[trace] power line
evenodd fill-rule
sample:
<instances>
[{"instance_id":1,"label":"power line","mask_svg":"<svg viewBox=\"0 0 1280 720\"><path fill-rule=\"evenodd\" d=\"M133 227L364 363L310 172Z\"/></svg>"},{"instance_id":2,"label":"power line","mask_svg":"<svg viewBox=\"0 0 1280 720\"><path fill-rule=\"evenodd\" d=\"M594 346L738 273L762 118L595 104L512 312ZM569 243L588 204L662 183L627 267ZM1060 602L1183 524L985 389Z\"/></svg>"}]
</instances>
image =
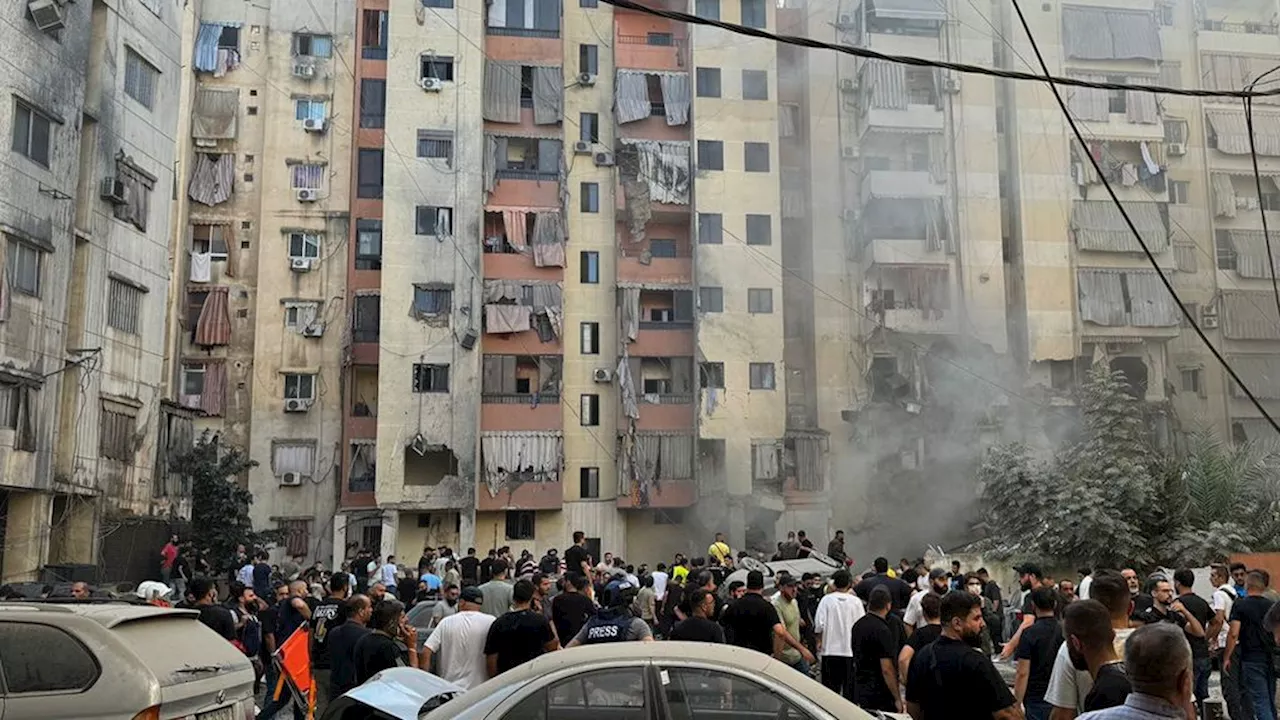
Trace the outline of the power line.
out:
<instances>
[{"instance_id":1,"label":"power line","mask_svg":"<svg viewBox=\"0 0 1280 720\"><path fill-rule=\"evenodd\" d=\"M734 33L811 49L830 50L858 57L920 67L947 69L962 73L1096 89L1134 91L1192 97L1231 98L1244 98L1280 96L1280 89L1261 91L1226 91L1178 88L1164 86L1090 81L1047 74L1043 75L1010 70L1002 70L961 63L882 53L871 49L825 42L801 36L781 35L760 29L701 17L684 12L653 8L640 4L634 0L599 0L610 5L650 15L692 24L719 28Z\"/></svg>"},{"instance_id":2,"label":"power line","mask_svg":"<svg viewBox=\"0 0 1280 720\"><path fill-rule=\"evenodd\" d=\"M1110 182L1103 173L1101 166L1092 153L1085 153L1112 201L1162 283L1192 328L1214 357L1278 434L1280 434L1280 425L1271 416L1225 358L1212 343L1196 322L1194 315L1181 300L1121 202ZM1085 141L1057 86L1057 80L1051 75L1046 61L1037 43L1018 1L1012 0L1012 4L1039 64L1044 72L1042 80L1046 81L1062 113L1079 143L1084 147Z\"/></svg>"}]
</instances>

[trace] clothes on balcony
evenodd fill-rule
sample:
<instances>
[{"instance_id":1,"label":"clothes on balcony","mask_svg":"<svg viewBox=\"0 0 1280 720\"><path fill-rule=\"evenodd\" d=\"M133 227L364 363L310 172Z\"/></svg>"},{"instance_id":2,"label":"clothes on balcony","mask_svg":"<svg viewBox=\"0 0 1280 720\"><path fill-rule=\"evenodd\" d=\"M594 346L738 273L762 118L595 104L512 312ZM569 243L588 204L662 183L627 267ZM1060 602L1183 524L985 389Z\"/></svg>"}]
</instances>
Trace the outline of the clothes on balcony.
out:
<instances>
[{"instance_id":1,"label":"clothes on balcony","mask_svg":"<svg viewBox=\"0 0 1280 720\"><path fill-rule=\"evenodd\" d=\"M1116 205L1109 200L1078 200L1073 203L1070 224L1077 246L1082 250L1109 252L1142 252L1142 247L1133 235ZM1169 242L1169 231L1159 203L1122 201L1121 205L1149 248L1155 253L1167 249Z\"/></svg>"},{"instance_id":2,"label":"clothes on balcony","mask_svg":"<svg viewBox=\"0 0 1280 720\"><path fill-rule=\"evenodd\" d=\"M533 259L536 267L565 267L566 261L564 241L564 229L560 211L544 211L536 213L534 224L534 235L532 243Z\"/></svg>"},{"instance_id":3,"label":"clothes on balcony","mask_svg":"<svg viewBox=\"0 0 1280 720\"><path fill-rule=\"evenodd\" d=\"M239 54L234 48L218 48L224 29L228 27L237 28L241 27L241 23L227 22L201 22L194 45L193 62L193 69L198 72L214 73L215 77L221 77L229 70L234 69L239 63Z\"/></svg>"},{"instance_id":4,"label":"clothes on balcony","mask_svg":"<svg viewBox=\"0 0 1280 720\"><path fill-rule=\"evenodd\" d=\"M559 311L562 307L562 286L557 282L537 282L529 284L531 303L535 311L541 312L549 308Z\"/></svg>"},{"instance_id":5,"label":"clothes on balcony","mask_svg":"<svg viewBox=\"0 0 1280 720\"><path fill-rule=\"evenodd\" d=\"M621 329L623 338L628 342L633 342L637 339L640 319L640 295L641 289L637 287L622 287L618 289L621 310Z\"/></svg>"},{"instance_id":6,"label":"clothes on balcony","mask_svg":"<svg viewBox=\"0 0 1280 720\"><path fill-rule=\"evenodd\" d=\"M484 82L482 106L482 115L485 120L506 123L520 123L520 107L522 68L521 64L486 60L484 67Z\"/></svg>"},{"instance_id":7,"label":"clothes on balcony","mask_svg":"<svg viewBox=\"0 0 1280 720\"><path fill-rule=\"evenodd\" d=\"M1215 216L1220 217L1235 218L1237 209L1236 196L1230 175L1225 173L1211 173L1211 179L1213 208Z\"/></svg>"},{"instance_id":8,"label":"clothes on balcony","mask_svg":"<svg viewBox=\"0 0 1280 720\"><path fill-rule=\"evenodd\" d=\"M562 438L559 432L486 432L481 434L482 473L490 494L495 497L505 488L528 482L553 482L559 479L563 459Z\"/></svg>"},{"instance_id":9,"label":"clothes on balcony","mask_svg":"<svg viewBox=\"0 0 1280 720\"><path fill-rule=\"evenodd\" d=\"M239 106L239 88L218 88L197 86L192 111L192 138L199 140L235 139L237 135L237 118Z\"/></svg>"},{"instance_id":10,"label":"clothes on balcony","mask_svg":"<svg viewBox=\"0 0 1280 720\"><path fill-rule=\"evenodd\" d=\"M212 257L210 253L204 253L190 252L190 281L197 283L207 283L211 281L212 271Z\"/></svg>"},{"instance_id":11,"label":"clothes on balcony","mask_svg":"<svg viewBox=\"0 0 1280 720\"><path fill-rule=\"evenodd\" d=\"M483 287L483 299L485 303L496 303L508 301L523 304L525 297L522 283L514 280L485 280Z\"/></svg>"},{"instance_id":12,"label":"clothes on balcony","mask_svg":"<svg viewBox=\"0 0 1280 720\"><path fill-rule=\"evenodd\" d=\"M1137 184L1138 180L1138 174L1137 167L1131 163L1122 163L1120 166L1120 180L1122 185L1126 187L1131 187Z\"/></svg>"},{"instance_id":13,"label":"clothes on balcony","mask_svg":"<svg viewBox=\"0 0 1280 720\"><path fill-rule=\"evenodd\" d=\"M199 398L198 407L208 416L219 417L224 414L227 383L226 362L206 360L204 365L205 371L202 392Z\"/></svg>"},{"instance_id":14,"label":"clothes on balcony","mask_svg":"<svg viewBox=\"0 0 1280 720\"><path fill-rule=\"evenodd\" d=\"M1111 8L1072 6L1067 5L1062 7L1064 52L1068 58L1084 60L1140 60L1157 61L1163 58L1158 25L1154 12Z\"/></svg>"},{"instance_id":15,"label":"clothes on balcony","mask_svg":"<svg viewBox=\"0 0 1280 720\"><path fill-rule=\"evenodd\" d=\"M527 220L528 212L523 210L505 209L502 212L504 231L507 243L518 252L523 253L528 252L527 229Z\"/></svg>"},{"instance_id":16,"label":"clothes on balcony","mask_svg":"<svg viewBox=\"0 0 1280 720\"><path fill-rule=\"evenodd\" d=\"M530 307L521 305L501 304L492 303L485 305L485 328L487 334L504 334L524 332L532 328Z\"/></svg>"},{"instance_id":17,"label":"clothes on balcony","mask_svg":"<svg viewBox=\"0 0 1280 720\"><path fill-rule=\"evenodd\" d=\"M1140 151L1146 171L1153 176L1161 173L1162 169L1158 163L1154 159L1153 154L1147 142L1142 142L1140 145Z\"/></svg>"},{"instance_id":18,"label":"clothes on balcony","mask_svg":"<svg viewBox=\"0 0 1280 720\"><path fill-rule=\"evenodd\" d=\"M486 134L484 150L482 157L482 168L484 176L484 188L486 193L492 193L497 183L497 171L499 167L505 168L508 153L507 138Z\"/></svg>"},{"instance_id":19,"label":"clothes on balcony","mask_svg":"<svg viewBox=\"0 0 1280 720\"><path fill-rule=\"evenodd\" d=\"M229 200L233 194L235 169L234 162L235 157L233 153L215 154L195 153L189 186L189 196L193 201L208 206L215 206Z\"/></svg>"},{"instance_id":20,"label":"clothes on balcony","mask_svg":"<svg viewBox=\"0 0 1280 720\"><path fill-rule=\"evenodd\" d=\"M1216 142L1217 151L1229 155L1250 155L1249 133L1243 110L1224 110L1214 109L1206 111L1206 118ZM1255 148L1258 155L1272 157L1280 156L1280 113L1255 111L1252 116Z\"/></svg>"},{"instance_id":21,"label":"clothes on balcony","mask_svg":"<svg viewBox=\"0 0 1280 720\"><path fill-rule=\"evenodd\" d=\"M624 416L632 420L637 420L639 416L635 383L635 374L633 370L633 361L625 352L624 346L624 353L619 362L616 373L622 404Z\"/></svg>"},{"instance_id":22,"label":"clothes on balcony","mask_svg":"<svg viewBox=\"0 0 1280 720\"><path fill-rule=\"evenodd\" d=\"M532 71L532 89L534 116L534 123L540 125L559 123L562 118L563 74L561 66L533 66Z\"/></svg>"}]
</instances>

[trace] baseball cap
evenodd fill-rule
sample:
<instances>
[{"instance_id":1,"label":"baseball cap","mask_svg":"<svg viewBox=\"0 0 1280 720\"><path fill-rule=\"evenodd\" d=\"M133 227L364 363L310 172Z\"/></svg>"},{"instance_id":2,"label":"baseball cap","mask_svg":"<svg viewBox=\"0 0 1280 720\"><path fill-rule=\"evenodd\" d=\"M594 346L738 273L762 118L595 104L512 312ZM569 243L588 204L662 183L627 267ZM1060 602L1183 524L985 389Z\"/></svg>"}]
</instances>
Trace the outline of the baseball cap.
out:
<instances>
[{"instance_id":1,"label":"baseball cap","mask_svg":"<svg viewBox=\"0 0 1280 720\"><path fill-rule=\"evenodd\" d=\"M932 568L929 573L929 579L932 580L944 578L948 576L948 572L944 569L940 568Z\"/></svg>"},{"instance_id":2,"label":"baseball cap","mask_svg":"<svg viewBox=\"0 0 1280 720\"><path fill-rule=\"evenodd\" d=\"M746 586L748 590L761 590L764 586L764 579L763 575L760 571L752 570L747 575Z\"/></svg>"},{"instance_id":3,"label":"baseball cap","mask_svg":"<svg viewBox=\"0 0 1280 720\"><path fill-rule=\"evenodd\" d=\"M1031 563L1025 563L1014 567L1015 572L1021 575L1028 574L1038 578L1043 578L1043 573L1041 569L1037 564Z\"/></svg>"},{"instance_id":4,"label":"baseball cap","mask_svg":"<svg viewBox=\"0 0 1280 720\"><path fill-rule=\"evenodd\" d=\"M483 603L483 593L478 587L472 586L467 587L463 588L460 594L460 600L473 603Z\"/></svg>"},{"instance_id":5,"label":"baseball cap","mask_svg":"<svg viewBox=\"0 0 1280 720\"><path fill-rule=\"evenodd\" d=\"M779 587L797 586L798 582L796 577L792 575L787 574L785 575L780 575L775 578L776 584Z\"/></svg>"}]
</instances>

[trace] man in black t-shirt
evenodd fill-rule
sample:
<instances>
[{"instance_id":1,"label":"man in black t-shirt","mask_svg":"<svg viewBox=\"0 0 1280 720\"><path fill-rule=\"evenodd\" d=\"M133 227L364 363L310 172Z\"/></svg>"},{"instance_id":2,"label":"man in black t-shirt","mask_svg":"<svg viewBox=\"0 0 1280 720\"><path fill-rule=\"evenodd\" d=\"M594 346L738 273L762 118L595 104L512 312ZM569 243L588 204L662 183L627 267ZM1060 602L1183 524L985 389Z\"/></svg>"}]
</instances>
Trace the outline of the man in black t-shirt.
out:
<instances>
[{"instance_id":1,"label":"man in black t-shirt","mask_svg":"<svg viewBox=\"0 0 1280 720\"><path fill-rule=\"evenodd\" d=\"M319 602L313 611L309 622L311 634L310 656L312 665L312 672L317 690L316 697L316 715L320 716L333 698L331 684L331 666L327 643L328 633L341 624L345 619L343 615L343 606L348 593L349 577L344 573L336 573L330 577L328 596Z\"/></svg>"},{"instance_id":2,"label":"man in black t-shirt","mask_svg":"<svg viewBox=\"0 0 1280 720\"><path fill-rule=\"evenodd\" d=\"M544 653L558 650L560 646L550 622L540 613L530 608L536 589L530 580L518 580L512 589L512 609L496 619L490 626L484 647L488 673L491 678L536 658Z\"/></svg>"},{"instance_id":3,"label":"man in black t-shirt","mask_svg":"<svg viewBox=\"0 0 1280 720\"><path fill-rule=\"evenodd\" d=\"M383 670L400 666L417 666L417 637L416 628L405 625L403 604L392 598L387 598L373 608L369 625L372 631L356 642L353 653L357 684L362 684ZM397 641L402 640L408 651L408 663L402 657Z\"/></svg>"},{"instance_id":4,"label":"man in black t-shirt","mask_svg":"<svg viewBox=\"0 0 1280 720\"><path fill-rule=\"evenodd\" d=\"M1195 577L1190 569L1183 568L1176 571L1173 576L1177 597L1171 604L1172 613L1184 617L1182 624L1192 651L1192 661L1195 680L1194 694L1197 707L1203 717L1203 703L1209 693L1209 681L1212 668L1207 631L1210 622L1214 616L1214 612L1208 603L1194 592L1193 588Z\"/></svg>"},{"instance_id":5,"label":"man in black t-shirt","mask_svg":"<svg viewBox=\"0 0 1280 720\"><path fill-rule=\"evenodd\" d=\"M569 570L566 576L564 591L552 599L552 618L558 638L572 639L596 612L596 605L588 594L590 583L589 578Z\"/></svg>"},{"instance_id":6,"label":"man in black t-shirt","mask_svg":"<svg viewBox=\"0 0 1280 720\"><path fill-rule=\"evenodd\" d=\"M913 718L920 720L1001 720L1022 717L1017 702L989 658L977 650L984 627L981 599L966 592L949 592L941 602L942 636L916 654L909 669L906 694L907 708Z\"/></svg>"},{"instance_id":7,"label":"man in black t-shirt","mask_svg":"<svg viewBox=\"0 0 1280 720\"><path fill-rule=\"evenodd\" d=\"M763 597L763 573L754 570L747 573L746 592L743 597L725 609L720 620L725 629L726 638L729 644L754 650L769 656L773 656L775 636L785 643L800 652L806 663L813 664L815 660L812 654L799 640L788 633L772 603Z\"/></svg>"},{"instance_id":8,"label":"man in black t-shirt","mask_svg":"<svg viewBox=\"0 0 1280 720\"><path fill-rule=\"evenodd\" d=\"M940 617L941 595L931 591L923 595L919 602L925 625L916 629L899 652L898 658L899 680L900 684L905 685L911 661L916 653L939 638L942 630Z\"/></svg>"},{"instance_id":9,"label":"man in black t-shirt","mask_svg":"<svg viewBox=\"0 0 1280 720\"><path fill-rule=\"evenodd\" d=\"M714 614L717 604L714 593L703 589L692 590L689 600L692 615L676 624L670 635L671 640L691 641L717 643L725 644L725 635L722 627L710 618Z\"/></svg>"},{"instance_id":10,"label":"man in black t-shirt","mask_svg":"<svg viewBox=\"0 0 1280 720\"><path fill-rule=\"evenodd\" d=\"M199 610L199 621L229 642L235 639L236 622L230 610L217 602L217 587L207 578L199 577L193 579L189 585L189 591L194 599L194 609Z\"/></svg>"},{"instance_id":11,"label":"man in black t-shirt","mask_svg":"<svg viewBox=\"0 0 1280 720\"><path fill-rule=\"evenodd\" d=\"M476 551L473 546L472 548L468 548L466 556L462 558L458 561L460 575L463 586L480 585L479 574L480 560L474 556Z\"/></svg>"},{"instance_id":12,"label":"man in black t-shirt","mask_svg":"<svg viewBox=\"0 0 1280 720\"><path fill-rule=\"evenodd\" d=\"M855 668L854 677L854 689L855 703L865 710L879 710L889 712L901 712L898 696L899 679L896 662L900 650L896 634L887 620L892 602L888 588L878 585L870 591L868 612L852 626L852 648Z\"/></svg>"},{"instance_id":13,"label":"man in black t-shirt","mask_svg":"<svg viewBox=\"0 0 1280 720\"><path fill-rule=\"evenodd\" d=\"M1083 700L1083 710L1092 711L1121 706L1131 691L1124 665L1115 647L1115 632L1112 626L1111 610L1099 600L1087 599L1071 603L1064 609L1063 630L1068 659L1076 671L1088 670L1093 684ZM1095 595L1100 597L1105 583L1123 593L1123 589L1111 584L1104 573L1099 575L1094 584ZM1129 602L1128 594L1124 592L1123 600L1126 609Z\"/></svg>"},{"instance_id":14,"label":"man in black t-shirt","mask_svg":"<svg viewBox=\"0 0 1280 720\"><path fill-rule=\"evenodd\" d=\"M1055 616L1056 600L1054 588L1041 586L1032 590L1030 596L1035 614L1035 621L1024 630L1015 654L1017 665L1015 684L1015 695L1024 705L1027 717L1033 720L1046 720L1053 707L1044 699L1051 678L1054 662L1063 639Z\"/></svg>"},{"instance_id":15,"label":"man in black t-shirt","mask_svg":"<svg viewBox=\"0 0 1280 720\"><path fill-rule=\"evenodd\" d=\"M1233 666L1234 652L1239 647L1239 668L1237 672L1245 698L1252 704L1256 720L1275 720L1274 699L1275 684L1272 671L1273 635L1266 626L1265 619L1273 603L1264 594L1267 588L1265 576L1255 569L1246 576L1246 596L1233 602L1230 618L1230 627L1223 659L1223 670L1228 673Z\"/></svg>"},{"instance_id":16,"label":"man in black t-shirt","mask_svg":"<svg viewBox=\"0 0 1280 720\"><path fill-rule=\"evenodd\" d=\"M497 554L495 550L491 549L488 553L487 557L479 562L478 567L478 579L481 584L486 583L493 578L493 568L494 564L497 560Z\"/></svg>"},{"instance_id":17,"label":"man in black t-shirt","mask_svg":"<svg viewBox=\"0 0 1280 720\"><path fill-rule=\"evenodd\" d=\"M366 595L354 595L345 602L344 613L347 619L342 624L332 629L328 635L326 644L331 668L330 678L332 698L337 698L357 686L355 658L355 647L359 640L371 631L366 627L372 612L372 603Z\"/></svg>"},{"instance_id":18,"label":"man in black t-shirt","mask_svg":"<svg viewBox=\"0 0 1280 720\"><path fill-rule=\"evenodd\" d=\"M854 593L865 603L869 603L872 589L878 586L885 586L891 595L892 610L902 613L908 605L914 589L900 579L888 575L888 560L883 557L877 557L873 563L875 574L857 583L854 587Z\"/></svg>"},{"instance_id":19,"label":"man in black t-shirt","mask_svg":"<svg viewBox=\"0 0 1280 720\"><path fill-rule=\"evenodd\" d=\"M579 573L590 578L591 572L588 555L585 546L585 533L576 530L573 534L573 544L564 551L563 556L566 573Z\"/></svg>"}]
</instances>

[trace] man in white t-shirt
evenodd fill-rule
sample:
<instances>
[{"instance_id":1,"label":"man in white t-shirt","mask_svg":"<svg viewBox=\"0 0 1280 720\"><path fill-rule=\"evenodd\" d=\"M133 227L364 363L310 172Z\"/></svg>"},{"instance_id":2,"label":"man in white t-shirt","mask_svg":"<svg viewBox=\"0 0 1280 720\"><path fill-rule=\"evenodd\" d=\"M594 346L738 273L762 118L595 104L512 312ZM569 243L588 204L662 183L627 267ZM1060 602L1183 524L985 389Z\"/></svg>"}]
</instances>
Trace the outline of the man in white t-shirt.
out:
<instances>
[{"instance_id":1,"label":"man in white t-shirt","mask_svg":"<svg viewBox=\"0 0 1280 720\"><path fill-rule=\"evenodd\" d=\"M848 570L842 569L834 572L831 579L835 589L821 599L814 615L814 631L817 636L822 680L824 685L852 702L854 698L854 663L852 641L852 629L854 624L865 615L865 608L862 602L852 591L852 577Z\"/></svg>"},{"instance_id":2,"label":"man in white t-shirt","mask_svg":"<svg viewBox=\"0 0 1280 720\"><path fill-rule=\"evenodd\" d=\"M651 574L655 581L653 586L656 601L660 603L665 599L667 584L669 580L669 576L666 570L666 565L663 563L658 563L656 570Z\"/></svg>"},{"instance_id":3,"label":"man in white t-shirt","mask_svg":"<svg viewBox=\"0 0 1280 720\"><path fill-rule=\"evenodd\" d=\"M1211 581L1215 588L1211 601L1211 608L1215 613L1206 628L1211 654L1220 660L1226 645L1226 639L1229 632L1229 622L1234 602L1238 597L1227 565L1215 564L1211 570ZM1229 669L1221 673L1221 689L1229 717L1247 717L1241 703L1241 697L1237 673L1239 662L1234 662Z\"/></svg>"},{"instance_id":4,"label":"man in white t-shirt","mask_svg":"<svg viewBox=\"0 0 1280 720\"><path fill-rule=\"evenodd\" d=\"M1094 574L1090 589L1091 599L1100 602L1108 609L1115 635L1114 641L1116 654L1120 659L1124 659L1124 644L1133 631L1129 626L1129 619L1134 607L1126 579L1114 571L1102 571ZM1060 646L1056 656L1049 685L1044 700L1054 707L1070 711L1073 715L1083 712L1085 699L1094 682L1088 671L1075 670L1068 653L1067 642Z\"/></svg>"},{"instance_id":5,"label":"man in white t-shirt","mask_svg":"<svg viewBox=\"0 0 1280 720\"><path fill-rule=\"evenodd\" d=\"M496 618L480 611L483 595L477 586L462 589L456 613L442 619L427 640L420 658L420 667L425 670L429 668L432 655L439 652L437 675L466 689L471 689L485 682L488 678L484 648L490 628Z\"/></svg>"},{"instance_id":6,"label":"man in white t-shirt","mask_svg":"<svg viewBox=\"0 0 1280 720\"><path fill-rule=\"evenodd\" d=\"M924 627L927 623L921 608L921 599L928 592L918 590L911 596L904 614L903 619L908 628L913 630ZM935 568L929 572L928 578L930 590L939 595L944 595L950 590L947 571L941 568Z\"/></svg>"}]
</instances>

